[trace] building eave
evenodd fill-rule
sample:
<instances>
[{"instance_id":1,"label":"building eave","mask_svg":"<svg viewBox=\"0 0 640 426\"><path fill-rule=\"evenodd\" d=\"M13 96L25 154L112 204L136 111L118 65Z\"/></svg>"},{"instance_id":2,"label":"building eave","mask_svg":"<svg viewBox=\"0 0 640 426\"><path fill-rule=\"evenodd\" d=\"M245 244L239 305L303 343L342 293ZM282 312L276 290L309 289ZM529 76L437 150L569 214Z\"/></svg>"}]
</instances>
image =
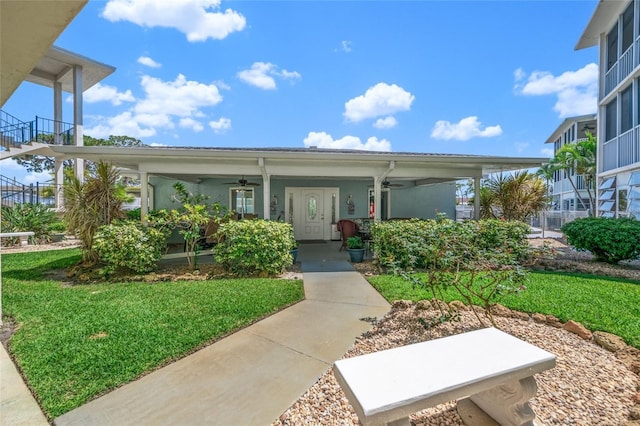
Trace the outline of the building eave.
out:
<instances>
[{"instance_id":1,"label":"building eave","mask_svg":"<svg viewBox=\"0 0 640 426\"><path fill-rule=\"evenodd\" d=\"M599 45L600 35L608 31L614 24L618 17L624 10L627 6L629 2L617 0L600 0L594 12L577 43L574 50L578 50Z\"/></svg>"}]
</instances>

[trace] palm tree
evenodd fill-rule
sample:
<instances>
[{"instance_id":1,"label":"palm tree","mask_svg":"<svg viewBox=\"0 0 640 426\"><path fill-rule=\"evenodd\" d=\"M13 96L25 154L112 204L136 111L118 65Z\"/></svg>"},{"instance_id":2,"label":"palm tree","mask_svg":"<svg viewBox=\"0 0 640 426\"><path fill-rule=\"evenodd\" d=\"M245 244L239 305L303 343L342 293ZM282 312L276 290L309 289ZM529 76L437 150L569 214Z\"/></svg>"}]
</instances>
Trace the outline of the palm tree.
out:
<instances>
[{"instance_id":1,"label":"palm tree","mask_svg":"<svg viewBox=\"0 0 640 426\"><path fill-rule=\"evenodd\" d=\"M481 192L481 216L485 218L494 217L510 220L526 221L531 216L541 211L546 207L548 199L547 186L544 180L534 174L524 171L506 175L501 174L488 180Z\"/></svg>"},{"instance_id":2,"label":"palm tree","mask_svg":"<svg viewBox=\"0 0 640 426\"><path fill-rule=\"evenodd\" d=\"M94 234L100 226L110 224L113 220L123 218L122 204L128 197L123 185L118 182L118 173L109 163L99 162L94 174L87 177L86 181L82 182L74 176L67 176L64 186L65 209L64 220L69 230L76 233L81 242L83 254L83 262L91 264L97 260L97 255L92 247Z\"/></svg>"},{"instance_id":3,"label":"palm tree","mask_svg":"<svg viewBox=\"0 0 640 426\"><path fill-rule=\"evenodd\" d=\"M590 216L594 216L595 208L596 155L597 149L597 140L592 134L587 132L587 138L581 141L564 145L556 153L550 164L557 170L561 170L565 172L568 180L580 204L588 211ZM582 176L589 201L589 207L588 209L581 197L577 184L574 180L575 175Z\"/></svg>"}]
</instances>

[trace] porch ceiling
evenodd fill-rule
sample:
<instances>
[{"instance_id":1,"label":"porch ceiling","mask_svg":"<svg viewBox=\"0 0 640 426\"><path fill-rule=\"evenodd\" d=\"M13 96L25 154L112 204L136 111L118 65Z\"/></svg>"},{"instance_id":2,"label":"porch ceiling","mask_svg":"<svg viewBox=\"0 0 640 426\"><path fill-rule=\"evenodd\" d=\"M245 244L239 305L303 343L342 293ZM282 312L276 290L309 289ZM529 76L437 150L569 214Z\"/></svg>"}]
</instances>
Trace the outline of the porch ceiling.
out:
<instances>
[{"instance_id":1,"label":"porch ceiling","mask_svg":"<svg viewBox=\"0 0 640 426\"><path fill-rule=\"evenodd\" d=\"M191 148L147 147L100 147L52 146L53 151L65 158L78 157L93 161L106 161L121 168L190 180L214 177L262 176L263 172L274 178L297 177L331 179L335 178L368 179L378 176L385 176L390 180L408 180L435 179L441 181L480 177L497 172L538 167L547 162L548 158L520 158L439 154L374 152L368 151L312 149L276 149Z\"/></svg>"},{"instance_id":2,"label":"porch ceiling","mask_svg":"<svg viewBox=\"0 0 640 426\"><path fill-rule=\"evenodd\" d=\"M0 82L0 106L5 103L49 49L62 32L89 0L52 0L50 1L0 1Z\"/></svg>"}]
</instances>

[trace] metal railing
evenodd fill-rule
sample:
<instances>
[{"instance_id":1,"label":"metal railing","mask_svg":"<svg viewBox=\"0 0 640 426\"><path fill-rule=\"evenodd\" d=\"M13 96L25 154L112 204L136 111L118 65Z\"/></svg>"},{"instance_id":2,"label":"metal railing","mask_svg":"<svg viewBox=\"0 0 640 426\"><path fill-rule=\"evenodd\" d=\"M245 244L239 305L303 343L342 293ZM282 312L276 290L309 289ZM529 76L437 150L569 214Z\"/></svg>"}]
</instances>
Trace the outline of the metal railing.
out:
<instances>
[{"instance_id":1,"label":"metal railing","mask_svg":"<svg viewBox=\"0 0 640 426\"><path fill-rule=\"evenodd\" d=\"M43 204L49 206L55 206L56 193L61 189L53 184L46 184L38 183L26 185L6 176L0 175L0 196L2 206L12 206L16 204L30 203L31 204Z\"/></svg>"},{"instance_id":2,"label":"metal railing","mask_svg":"<svg viewBox=\"0 0 640 426\"><path fill-rule=\"evenodd\" d=\"M74 141L74 124L36 116L34 120L25 122L9 114L4 111L0 110L0 145L3 149L18 148L23 144L34 142L62 145L72 145Z\"/></svg>"}]
</instances>

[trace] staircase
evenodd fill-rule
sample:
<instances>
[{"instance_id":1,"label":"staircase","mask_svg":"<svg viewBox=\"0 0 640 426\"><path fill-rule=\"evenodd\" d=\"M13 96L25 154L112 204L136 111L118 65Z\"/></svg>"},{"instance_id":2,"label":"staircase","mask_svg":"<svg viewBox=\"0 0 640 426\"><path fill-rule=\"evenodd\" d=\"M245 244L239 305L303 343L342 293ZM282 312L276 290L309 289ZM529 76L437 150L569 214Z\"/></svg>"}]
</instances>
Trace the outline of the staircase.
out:
<instances>
[{"instance_id":1,"label":"staircase","mask_svg":"<svg viewBox=\"0 0 640 426\"><path fill-rule=\"evenodd\" d=\"M53 154L49 146L53 144L60 145L60 144L69 145L73 144L73 132L74 128L73 124L43 118L36 116L35 120L24 122L0 109L0 160L3 159L27 155L51 155Z\"/></svg>"}]
</instances>

